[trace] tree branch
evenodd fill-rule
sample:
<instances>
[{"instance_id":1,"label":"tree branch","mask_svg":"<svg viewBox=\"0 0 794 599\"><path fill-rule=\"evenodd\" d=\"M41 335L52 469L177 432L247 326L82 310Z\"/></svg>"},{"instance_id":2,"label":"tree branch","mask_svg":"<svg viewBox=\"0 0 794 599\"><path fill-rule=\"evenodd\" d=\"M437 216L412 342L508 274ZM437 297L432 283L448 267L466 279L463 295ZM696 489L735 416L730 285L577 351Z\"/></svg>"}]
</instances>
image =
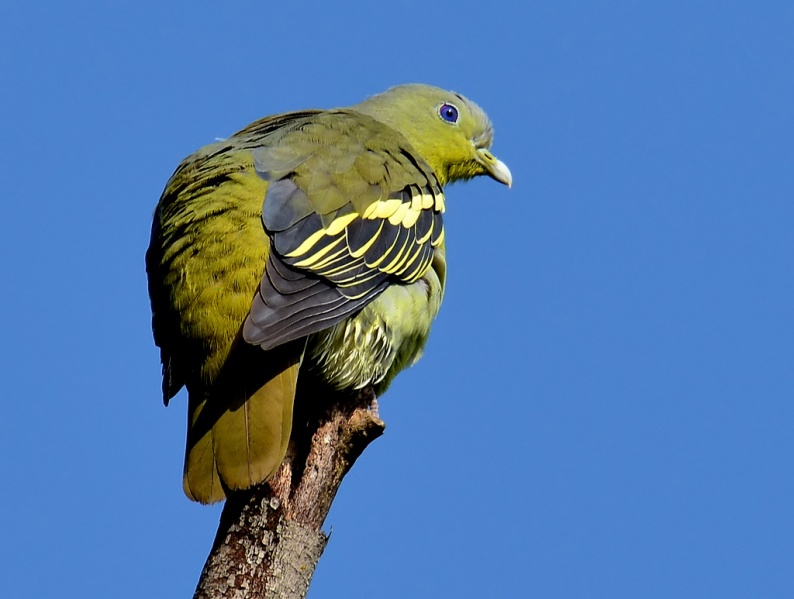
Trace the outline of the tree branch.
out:
<instances>
[{"instance_id":1,"label":"tree branch","mask_svg":"<svg viewBox=\"0 0 794 599\"><path fill-rule=\"evenodd\" d=\"M290 449L278 472L266 483L247 490L231 493L224 506L215 540L202 573L193 599L239 599L256 597L298 599L305 597L315 569L329 538L320 530L343 478L366 447L384 432L385 425L378 417L373 392L366 390L353 398L338 399L312 412L307 405L297 404Z\"/></svg>"}]
</instances>

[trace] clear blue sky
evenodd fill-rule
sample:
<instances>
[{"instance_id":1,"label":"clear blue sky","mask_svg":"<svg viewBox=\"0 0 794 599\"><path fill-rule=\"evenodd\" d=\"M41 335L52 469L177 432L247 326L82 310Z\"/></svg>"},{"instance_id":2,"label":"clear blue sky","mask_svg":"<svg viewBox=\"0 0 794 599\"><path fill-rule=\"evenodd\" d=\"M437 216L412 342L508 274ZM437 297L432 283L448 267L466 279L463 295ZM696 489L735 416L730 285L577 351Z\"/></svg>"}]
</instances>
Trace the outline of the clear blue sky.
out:
<instances>
[{"instance_id":1,"label":"clear blue sky","mask_svg":"<svg viewBox=\"0 0 794 599\"><path fill-rule=\"evenodd\" d=\"M143 259L153 208L168 177L184 155L267 114L299 108L345 106L400 82L425 82L459 90L484 107L496 126L495 152L514 172L512 191L487 179L449 188L447 222L449 277L446 300L422 362L403 374L380 402L388 432L369 448L346 480L326 524L333 533L309 597L764 598L794 598L794 245L794 4L787 2L425 2L12 2L5 4L0 25L0 167L2 174L2 316L0 449L4 458L0 514L0 593L4 597L190 597L215 531L220 508L191 504L181 491L185 397L161 406L158 355L151 338Z\"/></svg>"}]
</instances>

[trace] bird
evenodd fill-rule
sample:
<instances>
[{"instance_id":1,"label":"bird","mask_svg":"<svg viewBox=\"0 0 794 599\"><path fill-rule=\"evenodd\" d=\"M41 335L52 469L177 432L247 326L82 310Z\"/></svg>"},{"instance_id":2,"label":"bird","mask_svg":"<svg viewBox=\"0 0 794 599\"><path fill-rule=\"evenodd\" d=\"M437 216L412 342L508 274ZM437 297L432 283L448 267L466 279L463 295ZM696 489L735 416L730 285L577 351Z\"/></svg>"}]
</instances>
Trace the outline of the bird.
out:
<instances>
[{"instance_id":1,"label":"bird","mask_svg":"<svg viewBox=\"0 0 794 599\"><path fill-rule=\"evenodd\" d=\"M444 213L446 209L445 185L485 175L509 187L513 182L509 168L492 154L493 126L482 108L458 93L423 84L398 85L346 108L291 111L259 119L230 137L205 146L182 161L168 181L155 209L146 260L154 342L161 352L163 401L166 405L185 386L188 394L188 423L182 488L190 499L203 503L218 503L231 493L265 482L277 471L287 452L298 383L310 377L334 392L370 391L378 398L400 371L419 360L442 301L446 277Z\"/></svg>"}]
</instances>

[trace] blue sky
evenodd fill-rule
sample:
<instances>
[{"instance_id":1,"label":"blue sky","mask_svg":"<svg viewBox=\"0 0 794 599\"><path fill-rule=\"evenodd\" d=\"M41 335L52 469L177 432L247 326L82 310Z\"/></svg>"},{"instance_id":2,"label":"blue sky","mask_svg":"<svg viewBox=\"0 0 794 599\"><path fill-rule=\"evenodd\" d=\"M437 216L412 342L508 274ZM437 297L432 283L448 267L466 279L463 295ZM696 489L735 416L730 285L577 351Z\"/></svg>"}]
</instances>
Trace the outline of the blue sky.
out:
<instances>
[{"instance_id":1,"label":"blue sky","mask_svg":"<svg viewBox=\"0 0 794 599\"><path fill-rule=\"evenodd\" d=\"M482 105L496 125L495 152L514 172L513 190L483 179L447 191L448 286L445 302L422 361L400 377L380 402L388 432L368 449L347 478L326 524L332 539L318 568L309 597L542 597L547 598L794 597L794 382L793 251L794 200L794 5L786 2L462 2L343 3L189 2L11 2L0 19L0 155L4 233L0 238L3 325L0 438L5 474L0 503L0 572L4 597L190 597L215 531L220 508L194 505L181 494L185 397L161 406L158 356L151 337L143 260L153 208L169 175L184 156L266 114L301 108L344 106L398 83L418 81L455 89Z\"/></svg>"}]
</instances>

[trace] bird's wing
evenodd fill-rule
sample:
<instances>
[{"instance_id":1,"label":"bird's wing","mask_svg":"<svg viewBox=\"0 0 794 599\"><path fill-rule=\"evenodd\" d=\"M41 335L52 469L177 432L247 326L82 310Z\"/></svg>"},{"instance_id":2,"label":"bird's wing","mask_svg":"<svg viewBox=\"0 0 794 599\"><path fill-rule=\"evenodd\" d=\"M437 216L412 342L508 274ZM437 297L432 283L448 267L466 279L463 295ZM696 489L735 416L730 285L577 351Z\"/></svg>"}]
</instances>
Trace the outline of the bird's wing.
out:
<instances>
[{"instance_id":1,"label":"bird's wing","mask_svg":"<svg viewBox=\"0 0 794 599\"><path fill-rule=\"evenodd\" d=\"M265 144L253 150L255 167L260 176L269 182L262 212L262 222L272 245L263 277L242 331L245 341L269 349L332 326L374 299L390 284L408 284L418 281L430 267L435 249L443 242L444 195L434 172L399 133L369 117L350 111L333 111L317 114L268 138Z\"/></svg>"}]
</instances>

